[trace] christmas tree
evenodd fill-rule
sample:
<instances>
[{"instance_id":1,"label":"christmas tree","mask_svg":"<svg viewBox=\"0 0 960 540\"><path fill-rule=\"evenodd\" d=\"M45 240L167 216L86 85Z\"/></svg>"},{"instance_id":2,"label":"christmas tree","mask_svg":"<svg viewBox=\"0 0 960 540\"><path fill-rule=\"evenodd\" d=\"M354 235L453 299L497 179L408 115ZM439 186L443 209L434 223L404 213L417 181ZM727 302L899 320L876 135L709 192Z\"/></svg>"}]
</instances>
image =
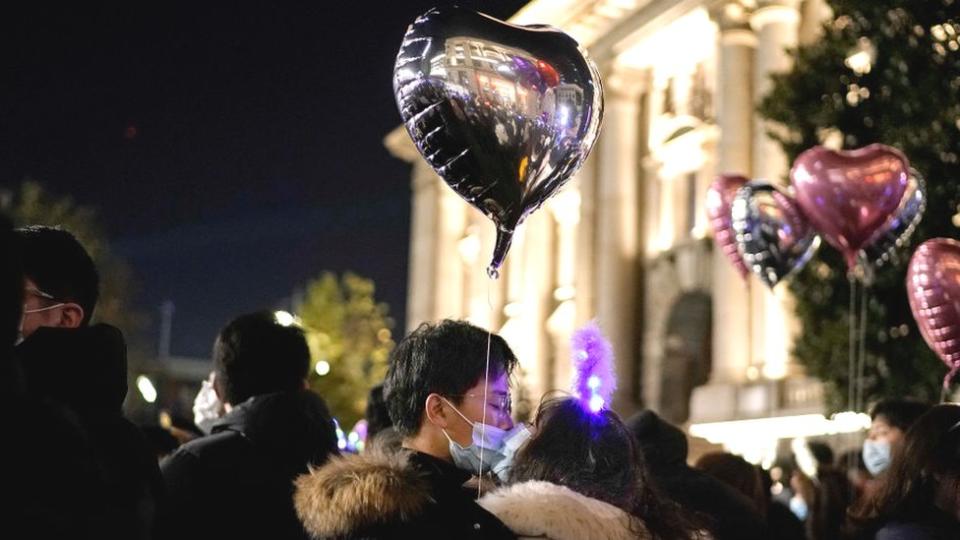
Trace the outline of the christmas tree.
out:
<instances>
[{"instance_id":1,"label":"christmas tree","mask_svg":"<svg viewBox=\"0 0 960 540\"><path fill-rule=\"evenodd\" d=\"M794 66L791 72L775 75L773 88L760 104L760 114L772 123L770 133L781 145L791 161L802 151L831 139L842 141L843 148L850 149L877 142L900 148L927 182L927 207L923 220L910 241L893 261L879 268L869 289L864 388L867 403L878 398L911 396L936 401L946 369L924 343L909 309L904 282L909 256L920 242L933 237L960 237L960 33L960 0L838 0L829 2L834 16L824 24L822 39L793 51ZM809 373L826 381L830 406L835 410L845 408L848 383L848 321L850 288L845 264L836 251L826 245L790 283L803 329L792 352Z\"/></svg>"}]
</instances>

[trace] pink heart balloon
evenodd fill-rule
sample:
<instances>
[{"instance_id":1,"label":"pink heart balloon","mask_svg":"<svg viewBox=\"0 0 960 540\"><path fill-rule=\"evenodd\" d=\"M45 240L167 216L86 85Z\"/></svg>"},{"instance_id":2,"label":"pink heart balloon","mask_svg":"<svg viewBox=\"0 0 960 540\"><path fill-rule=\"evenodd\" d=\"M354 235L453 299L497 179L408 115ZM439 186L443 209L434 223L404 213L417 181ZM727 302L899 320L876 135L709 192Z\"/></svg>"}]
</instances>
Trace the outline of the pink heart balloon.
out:
<instances>
[{"instance_id":1,"label":"pink heart balloon","mask_svg":"<svg viewBox=\"0 0 960 540\"><path fill-rule=\"evenodd\" d=\"M923 337L932 350L946 363L950 371L944 380L945 388L960 369L960 243L953 239L935 238L925 242L917 248L910 260L906 280L907 294L911 310Z\"/></svg>"},{"instance_id":2,"label":"pink heart balloon","mask_svg":"<svg viewBox=\"0 0 960 540\"><path fill-rule=\"evenodd\" d=\"M731 214L732 203L739 189L748 183L748 179L742 176L725 174L717 176L707 190L706 210L714 235L714 240L716 244L733 264L742 278L746 279L750 272L737 248L735 232L732 225Z\"/></svg>"},{"instance_id":3,"label":"pink heart balloon","mask_svg":"<svg viewBox=\"0 0 960 540\"><path fill-rule=\"evenodd\" d=\"M909 164L907 158L897 149L880 144L873 144L860 149L838 152L818 146L804 152L796 159L790 173L797 201L804 213L817 230L844 255L849 269L855 266L859 250L866 246L873 235L895 213L903 198L909 178Z\"/></svg>"}]
</instances>

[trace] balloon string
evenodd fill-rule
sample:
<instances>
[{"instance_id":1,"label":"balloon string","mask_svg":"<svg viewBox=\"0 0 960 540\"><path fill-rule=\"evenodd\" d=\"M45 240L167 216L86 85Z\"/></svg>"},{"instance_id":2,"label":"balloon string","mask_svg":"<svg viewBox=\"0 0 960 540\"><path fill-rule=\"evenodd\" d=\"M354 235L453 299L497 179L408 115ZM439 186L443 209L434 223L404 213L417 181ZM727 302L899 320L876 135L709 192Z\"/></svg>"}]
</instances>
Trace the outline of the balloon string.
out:
<instances>
[{"instance_id":1,"label":"balloon string","mask_svg":"<svg viewBox=\"0 0 960 540\"><path fill-rule=\"evenodd\" d=\"M859 346L857 378L857 383L856 412L863 412L865 403L864 402L865 385L864 376L866 357L866 338L869 298L869 288L865 282L861 287L861 296L860 323L858 339Z\"/></svg>"},{"instance_id":2,"label":"balloon string","mask_svg":"<svg viewBox=\"0 0 960 540\"><path fill-rule=\"evenodd\" d=\"M857 328L856 313L856 282L852 272L848 276L850 291L849 303L848 324L849 331L848 340L848 391L847 402L849 410L854 410L855 391L854 386L856 354L856 332Z\"/></svg>"},{"instance_id":3,"label":"balloon string","mask_svg":"<svg viewBox=\"0 0 960 540\"><path fill-rule=\"evenodd\" d=\"M481 427L481 441L485 442L485 434L487 411L487 404L489 380L490 357L492 336L493 311L492 298L491 300L493 279L487 279L487 294L488 312L487 325L488 331L486 348L485 367L483 397L483 409ZM484 445L480 444L480 462L478 466L478 500L482 495L482 476Z\"/></svg>"}]
</instances>

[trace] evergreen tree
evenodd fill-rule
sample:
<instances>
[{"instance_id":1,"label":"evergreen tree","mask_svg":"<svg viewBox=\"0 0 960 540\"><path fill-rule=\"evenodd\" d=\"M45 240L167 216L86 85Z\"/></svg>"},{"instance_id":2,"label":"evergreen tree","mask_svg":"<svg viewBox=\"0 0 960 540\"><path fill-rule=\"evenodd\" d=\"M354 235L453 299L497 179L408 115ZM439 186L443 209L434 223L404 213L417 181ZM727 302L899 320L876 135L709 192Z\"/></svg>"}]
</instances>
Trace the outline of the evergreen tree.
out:
<instances>
[{"instance_id":1,"label":"evergreen tree","mask_svg":"<svg viewBox=\"0 0 960 540\"><path fill-rule=\"evenodd\" d=\"M375 301L375 287L373 281L351 273L346 273L339 279L335 274L327 272L308 284L303 302L297 309L311 350L310 384L325 400L345 431L349 430L356 421L364 416L367 394L373 386L383 380L386 371L388 356L394 345L391 332L393 323L388 314L388 305ZM316 365L322 362L322 368L318 370Z\"/></svg>"},{"instance_id":2,"label":"evergreen tree","mask_svg":"<svg viewBox=\"0 0 960 540\"><path fill-rule=\"evenodd\" d=\"M843 148L851 149L877 142L900 148L927 181L927 209L921 225L893 263L880 268L869 291L865 393L867 401L888 396L909 396L937 400L946 368L926 346L913 320L906 297L904 279L910 255L919 243L933 237L958 237L960 222L960 51L960 0L834 0L829 2L835 16L824 25L822 39L792 52L795 64L791 72L775 75L773 88L760 105L760 114L773 123L770 134L781 143L790 160L832 133L841 136ZM797 300L797 312L803 329L792 353L812 374L827 382L829 405L835 410L846 407L849 291L846 268L839 254L827 245L789 285Z\"/></svg>"}]
</instances>

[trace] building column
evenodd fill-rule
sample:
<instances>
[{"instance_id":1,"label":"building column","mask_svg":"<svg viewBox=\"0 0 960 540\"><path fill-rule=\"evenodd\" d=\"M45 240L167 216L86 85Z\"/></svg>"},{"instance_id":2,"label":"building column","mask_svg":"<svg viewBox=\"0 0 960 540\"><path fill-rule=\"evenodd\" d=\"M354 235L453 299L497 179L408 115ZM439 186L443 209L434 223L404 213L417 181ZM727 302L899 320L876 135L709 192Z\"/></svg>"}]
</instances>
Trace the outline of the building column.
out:
<instances>
[{"instance_id":1,"label":"building column","mask_svg":"<svg viewBox=\"0 0 960 540\"><path fill-rule=\"evenodd\" d=\"M411 225L407 311L407 331L414 330L421 322L435 320L435 284L437 280L437 248L436 233L438 229L439 211L440 181L428 164L422 160L413 161Z\"/></svg>"},{"instance_id":2,"label":"building column","mask_svg":"<svg viewBox=\"0 0 960 540\"><path fill-rule=\"evenodd\" d=\"M581 195L576 187L570 186L550 200L548 207L555 224L555 253L553 268L553 281L556 286L553 290L551 303L553 309L547 320L547 329L552 341L552 381L551 388L565 390L571 388L572 370L570 351L570 338L577 325L577 297L579 293L576 288L577 252L577 231L580 214Z\"/></svg>"},{"instance_id":3,"label":"building column","mask_svg":"<svg viewBox=\"0 0 960 540\"><path fill-rule=\"evenodd\" d=\"M467 223L467 203L457 194L446 186L438 185L440 192L439 198L437 226L432 235L432 240L436 245L434 252L437 257L433 260L435 280L432 285L434 289L434 320L445 318L460 318L466 316L463 265L459 251L460 242L464 235ZM438 184L442 181L437 177Z\"/></svg>"},{"instance_id":4,"label":"building column","mask_svg":"<svg viewBox=\"0 0 960 540\"><path fill-rule=\"evenodd\" d=\"M740 2L729 2L717 8L713 15L718 24L720 42L718 60L719 64L717 85L718 93L717 109L720 134L717 155L717 173L752 175L753 93L753 58L757 40L748 23L748 15ZM712 322L712 360L711 383L734 383L742 381L751 356L750 326L751 322L750 299L750 287L758 285L758 281L751 277L749 282L743 280L721 250L713 249Z\"/></svg>"},{"instance_id":5,"label":"building column","mask_svg":"<svg viewBox=\"0 0 960 540\"><path fill-rule=\"evenodd\" d=\"M792 60L785 49L798 46L799 0L762 0L750 18L750 23L757 35L754 75L754 103L758 103L772 87L771 74L788 71L792 66ZM793 338L799 330L797 321L792 311L792 300L784 289L775 293L762 286L754 279L752 288L753 324L752 364L763 366L763 373L766 377L776 379L786 375ZM783 185L787 182L789 163L779 144L766 134L768 126L758 115L755 120L753 138L753 177Z\"/></svg>"},{"instance_id":6,"label":"building column","mask_svg":"<svg viewBox=\"0 0 960 540\"><path fill-rule=\"evenodd\" d=\"M637 315L635 298L639 285L638 233L639 135L640 92L644 83L643 73L622 69L615 69L606 79L604 126L599 140L596 209L597 218L595 290L596 314L601 328L611 341L616 359L618 387L613 399L613 407L624 416L631 413L639 406L637 399L640 371L637 366L640 354L635 336L640 325Z\"/></svg>"}]
</instances>

